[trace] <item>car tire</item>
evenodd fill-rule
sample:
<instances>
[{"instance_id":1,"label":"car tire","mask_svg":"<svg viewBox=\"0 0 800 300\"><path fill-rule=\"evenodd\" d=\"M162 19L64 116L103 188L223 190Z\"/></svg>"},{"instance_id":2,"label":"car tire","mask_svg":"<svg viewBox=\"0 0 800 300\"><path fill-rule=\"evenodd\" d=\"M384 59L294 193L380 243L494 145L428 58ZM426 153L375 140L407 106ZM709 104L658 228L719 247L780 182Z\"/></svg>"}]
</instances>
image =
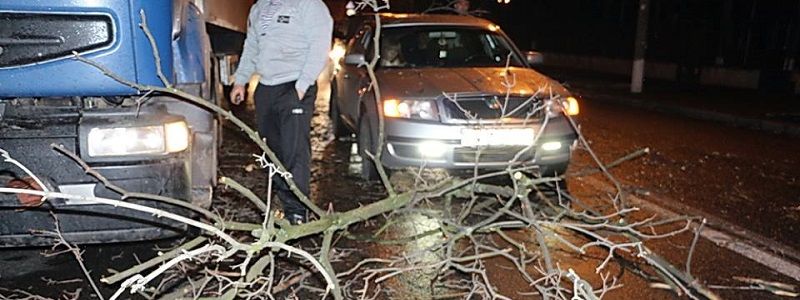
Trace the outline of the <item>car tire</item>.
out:
<instances>
[{"instance_id":1,"label":"car tire","mask_svg":"<svg viewBox=\"0 0 800 300\"><path fill-rule=\"evenodd\" d=\"M376 142L373 133L373 127L369 118L363 113L359 121L358 144L358 152L361 158L361 175L362 179L369 181L379 180L379 175L375 163L371 157L366 152L367 150L374 154L376 148Z\"/></svg>"},{"instance_id":2,"label":"car tire","mask_svg":"<svg viewBox=\"0 0 800 300\"><path fill-rule=\"evenodd\" d=\"M338 138L349 137L351 134L351 132L340 116L340 112L337 103L336 105L335 91L331 91L331 96L329 108L329 114L331 125L331 130L335 137Z\"/></svg>"}]
</instances>

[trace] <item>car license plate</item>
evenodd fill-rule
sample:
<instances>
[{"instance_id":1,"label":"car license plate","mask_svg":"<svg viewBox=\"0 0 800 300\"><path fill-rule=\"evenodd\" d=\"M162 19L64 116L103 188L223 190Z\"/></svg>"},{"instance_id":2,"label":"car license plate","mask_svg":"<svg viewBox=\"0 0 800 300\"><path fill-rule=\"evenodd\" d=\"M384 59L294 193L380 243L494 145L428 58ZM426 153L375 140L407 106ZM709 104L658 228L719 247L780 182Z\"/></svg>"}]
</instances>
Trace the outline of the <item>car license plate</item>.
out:
<instances>
[{"instance_id":1,"label":"car license plate","mask_svg":"<svg viewBox=\"0 0 800 300\"><path fill-rule=\"evenodd\" d=\"M467 128L462 130L461 145L473 147L478 146L497 146L520 145L530 145L533 143L535 134L533 128L519 128L487 129L479 129Z\"/></svg>"}]
</instances>

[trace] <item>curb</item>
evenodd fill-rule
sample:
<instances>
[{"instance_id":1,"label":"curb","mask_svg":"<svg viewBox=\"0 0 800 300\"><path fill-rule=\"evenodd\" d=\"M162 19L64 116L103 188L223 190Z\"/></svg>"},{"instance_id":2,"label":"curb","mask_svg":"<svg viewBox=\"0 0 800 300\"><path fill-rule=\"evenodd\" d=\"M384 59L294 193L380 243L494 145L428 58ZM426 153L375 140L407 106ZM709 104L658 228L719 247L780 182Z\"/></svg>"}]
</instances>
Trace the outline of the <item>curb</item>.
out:
<instances>
[{"instance_id":1,"label":"curb","mask_svg":"<svg viewBox=\"0 0 800 300\"><path fill-rule=\"evenodd\" d=\"M587 95L590 99L594 99L624 105L660 112L668 113L693 119L716 122L735 127L755 130L794 137L800 137L800 126L796 126L783 123L759 119L742 117L730 114L692 108L649 101L618 96L588 93Z\"/></svg>"}]
</instances>

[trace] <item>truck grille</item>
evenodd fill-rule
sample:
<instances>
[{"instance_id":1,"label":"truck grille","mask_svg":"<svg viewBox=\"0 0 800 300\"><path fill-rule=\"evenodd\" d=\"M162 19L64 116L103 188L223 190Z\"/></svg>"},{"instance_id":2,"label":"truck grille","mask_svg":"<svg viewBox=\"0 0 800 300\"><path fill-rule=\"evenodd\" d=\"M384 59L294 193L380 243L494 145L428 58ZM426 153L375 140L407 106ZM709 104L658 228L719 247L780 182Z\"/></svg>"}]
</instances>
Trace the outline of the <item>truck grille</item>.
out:
<instances>
[{"instance_id":1,"label":"truck grille","mask_svg":"<svg viewBox=\"0 0 800 300\"><path fill-rule=\"evenodd\" d=\"M83 15L49 14L16 13L0 12L0 63L0 67L10 67L35 63L72 55L73 50L80 53L106 47L112 43L114 34L111 18L105 15Z\"/></svg>"},{"instance_id":2,"label":"truck grille","mask_svg":"<svg viewBox=\"0 0 800 300\"><path fill-rule=\"evenodd\" d=\"M471 119L467 114L467 112L478 119L487 120L495 120L503 117L503 111L501 108L506 102L505 96L491 95L484 95L480 96L455 97L455 101L444 99L443 102L448 119L465 120ZM540 108L542 104L541 99L535 99L528 101L531 97L510 97L507 103L505 113L507 118L525 119L527 117L532 120L540 118L543 112Z\"/></svg>"}]
</instances>

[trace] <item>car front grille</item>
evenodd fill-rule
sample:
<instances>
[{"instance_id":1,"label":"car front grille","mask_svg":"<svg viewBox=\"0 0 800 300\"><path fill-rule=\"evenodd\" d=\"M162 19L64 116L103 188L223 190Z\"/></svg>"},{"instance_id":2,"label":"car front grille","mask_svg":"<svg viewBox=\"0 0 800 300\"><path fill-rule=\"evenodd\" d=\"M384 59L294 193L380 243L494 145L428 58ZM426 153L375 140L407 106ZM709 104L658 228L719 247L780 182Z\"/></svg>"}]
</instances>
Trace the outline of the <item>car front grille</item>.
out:
<instances>
[{"instance_id":1,"label":"car front grille","mask_svg":"<svg viewBox=\"0 0 800 300\"><path fill-rule=\"evenodd\" d=\"M31 64L72 55L73 51L81 53L105 47L112 43L114 34L111 17L106 15L90 15L19 13L0 12L0 63L0 67L10 67Z\"/></svg>"},{"instance_id":2,"label":"car front grille","mask_svg":"<svg viewBox=\"0 0 800 300\"><path fill-rule=\"evenodd\" d=\"M542 100L537 98L512 96L507 99L505 95L481 95L479 96L451 96L443 99L446 117L452 120L469 120L473 119L488 120L496 120L502 118L524 119L533 120L539 119L543 115ZM505 111L501 108L505 106Z\"/></svg>"},{"instance_id":3,"label":"car front grille","mask_svg":"<svg viewBox=\"0 0 800 300\"><path fill-rule=\"evenodd\" d=\"M502 146L498 147L484 147L479 150L479 148L471 147L459 147L454 149L453 157L454 163L475 163L476 161L480 163L497 163L512 162L512 161L518 153L522 152L514 162L520 162L532 159L534 154L533 147L529 148L525 146Z\"/></svg>"}]
</instances>

